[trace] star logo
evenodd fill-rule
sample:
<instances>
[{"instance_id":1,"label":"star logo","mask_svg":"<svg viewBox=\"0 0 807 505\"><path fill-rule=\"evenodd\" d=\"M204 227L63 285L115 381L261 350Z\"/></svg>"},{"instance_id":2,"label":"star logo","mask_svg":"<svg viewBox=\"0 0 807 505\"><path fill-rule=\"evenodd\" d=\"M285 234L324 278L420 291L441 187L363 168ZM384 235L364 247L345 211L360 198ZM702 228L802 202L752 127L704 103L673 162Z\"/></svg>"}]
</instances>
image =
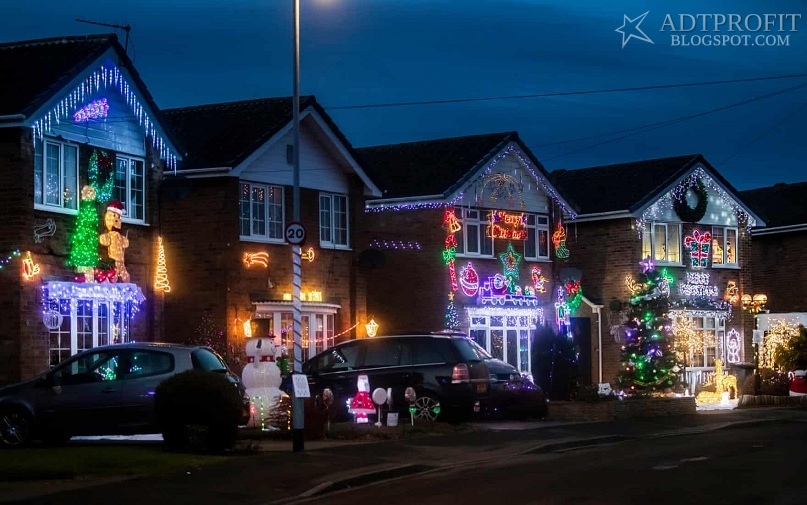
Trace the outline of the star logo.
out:
<instances>
[{"instance_id":1,"label":"star logo","mask_svg":"<svg viewBox=\"0 0 807 505\"><path fill-rule=\"evenodd\" d=\"M644 33L640 27L641 24L649 13L648 11L633 19L630 19L627 15L623 15L623 25L615 30L622 35L622 48L633 38L653 44L655 43Z\"/></svg>"}]
</instances>

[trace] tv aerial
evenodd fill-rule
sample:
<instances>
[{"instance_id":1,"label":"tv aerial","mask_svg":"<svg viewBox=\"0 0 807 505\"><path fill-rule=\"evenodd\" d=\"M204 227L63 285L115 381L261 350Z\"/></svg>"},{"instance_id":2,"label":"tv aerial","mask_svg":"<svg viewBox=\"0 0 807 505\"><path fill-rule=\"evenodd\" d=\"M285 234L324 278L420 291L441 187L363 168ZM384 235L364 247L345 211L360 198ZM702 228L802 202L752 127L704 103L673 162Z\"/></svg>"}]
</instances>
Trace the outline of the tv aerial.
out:
<instances>
[{"instance_id":1,"label":"tv aerial","mask_svg":"<svg viewBox=\"0 0 807 505\"><path fill-rule=\"evenodd\" d=\"M81 23L83 23L96 25L110 27L122 30L125 32L125 42L124 47L126 52L128 53L128 44L131 30L131 26L128 24L124 25L107 23L99 22L77 18L74 20Z\"/></svg>"}]
</instances>

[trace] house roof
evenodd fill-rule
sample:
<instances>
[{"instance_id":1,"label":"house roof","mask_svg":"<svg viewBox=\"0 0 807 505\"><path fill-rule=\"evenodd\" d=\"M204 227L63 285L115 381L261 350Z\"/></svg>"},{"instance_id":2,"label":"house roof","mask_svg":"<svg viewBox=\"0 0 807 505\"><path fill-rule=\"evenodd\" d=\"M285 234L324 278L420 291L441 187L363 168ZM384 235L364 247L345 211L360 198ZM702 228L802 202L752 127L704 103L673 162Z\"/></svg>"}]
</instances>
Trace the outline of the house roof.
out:
<instances>
[{"instance_id":1,"label":"house roof","mask_svg":"<svg viewBox=\"0 0 807 505\"><path fill-rule=\"evenodd\" d=\"M807 206L804 201L807 190L807 182L789 184L779 183L772 186L743 191L740 194L741 198L757 212L761 215L765 222L767 227L772 228L807 224Z\"/></svg>"},{"instance_id":2,"label":"house roof","mask_svg":"<svg viewBox=\"0 0 807 505\"><path fill-rule=\"evenodd\" d=\"M551 180L557 189L574 205L581 215L620 212L634 213L643 209L658 199L683 177L697 166L703 167L714 180L738 203L742 201L737 190L699 153L681 156L638 161L625 163L571 170L557 170L549 174Z\"/></svg>"},{"instance_id":3,"label":"house roof","mask_svg":"<svg viewBox=\"0 0 807 505\"><path fill-rule=\"evenodd\" d=\"M401 198L438 195L447 197L457 185L471 172L481 164L485 163L510 141L518 139L517 132L505 132L405 143L367 147L356 149L362 163L371 178L376 181L383 194L383 198Z\"/></svg>"},{"instance_id":4,"label":"house roof","mask_svg":"<svg viewBox=\"0 0 807 505\"><path fill-rule=\"evenodd\" d=\"M96 69L90 67L106 54L113 57L116 65L125 69L132 82L153 120L161 125L165 123L155 102L115 34L69 36L13 42L0 44L0 73L14 78L0 79L0 122L26 123L59 94L73 91L67 88L83 75ZM170 143L177 146L170 132L162 131Z\"/></svg>"},{"instance_id":5,"label":"house roof","mask_svg":"<svg viewBox=\"0 0 807 505\"><path fill-rule=\"evenodd\" d=\"M187 149L188 153L182 164L182 170L206 168L235 167L266 142L292 120L292 97L279 97L247 100L170 109L162 111L168 123ZM300 111L312 106L327 118L313 96L302 96L300 100ZM338 132L336 125L331 126ZM346 139L341 139L348 145Z\"/></svg>"},{"instance_id":6,"label":"house roof","mask_svg":"<svg viewBox=\"0 0 807 505\"><path fill-rule=\"evenodd\" d=\"M699 154L656 159L570 170L557 170L550 173L550 179L557 188L582 215L608 212L625 211L633 212L664 191L695 164L700 161L705 162Z\"/></svg>"}]
</instances>

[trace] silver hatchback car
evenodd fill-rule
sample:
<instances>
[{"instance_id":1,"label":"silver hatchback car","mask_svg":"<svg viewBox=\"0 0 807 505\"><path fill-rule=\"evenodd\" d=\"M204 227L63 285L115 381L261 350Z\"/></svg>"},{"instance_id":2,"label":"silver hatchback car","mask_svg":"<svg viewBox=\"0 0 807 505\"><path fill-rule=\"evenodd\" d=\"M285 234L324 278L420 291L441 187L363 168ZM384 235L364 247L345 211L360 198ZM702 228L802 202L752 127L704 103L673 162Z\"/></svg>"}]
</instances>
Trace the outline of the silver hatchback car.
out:
<instances>
[{"instance_id":1,"label":"silver hatchback car","mask_svg":"<svg viewBox=\"0 0 807 505\"><path fill-rule=\"evenodd\" d=\"M202 370L225 375L238 390L244 400L243 423L249 418L249 399L239 378L229 370L223 360L209 347L153 343L131 343L98 347L81 352L34 379L0 388L0 446L9 447L23 446L35 438L50 443L62 443L77 435L158 433L154 401L155 390L163 380L187 370Z\"/></svg>"}]
</instances>

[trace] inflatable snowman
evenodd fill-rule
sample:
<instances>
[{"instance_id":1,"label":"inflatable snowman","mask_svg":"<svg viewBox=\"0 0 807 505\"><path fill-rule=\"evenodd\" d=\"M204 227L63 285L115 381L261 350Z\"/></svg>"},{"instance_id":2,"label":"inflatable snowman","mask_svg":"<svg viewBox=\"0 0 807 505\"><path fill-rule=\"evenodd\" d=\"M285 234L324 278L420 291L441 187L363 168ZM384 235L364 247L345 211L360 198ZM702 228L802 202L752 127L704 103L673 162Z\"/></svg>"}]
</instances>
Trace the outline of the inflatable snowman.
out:
<instances>
[{"instance_id":1,"label":"inflatable snowman","mask_svg":"<svg viewBox=\"0 0 807 505\"><path fill-rule=\"evenodd\" d=\"M267 429L267 419L271 417L272 410L278 406L281 398L286 395L280 390L281 380L281 374L276 362L276 347L273 337L256 337L247 339L246 348L247 363L242 371L242 381L247 393L252 400L253 411L249 426Z\"/></svg>"}]
</instances>

